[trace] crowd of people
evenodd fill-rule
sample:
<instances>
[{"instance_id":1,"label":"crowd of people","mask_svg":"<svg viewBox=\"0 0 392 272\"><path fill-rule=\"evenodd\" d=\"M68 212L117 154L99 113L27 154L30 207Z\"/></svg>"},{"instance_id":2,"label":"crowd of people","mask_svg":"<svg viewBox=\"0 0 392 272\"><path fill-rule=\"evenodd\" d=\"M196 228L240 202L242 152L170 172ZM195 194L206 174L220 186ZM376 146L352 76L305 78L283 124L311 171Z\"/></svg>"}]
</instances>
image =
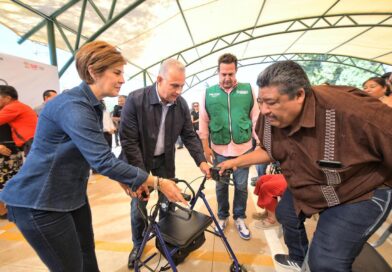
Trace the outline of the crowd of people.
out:
<instances>
[{"instance_id":1,"label":"crowd of people","mask_svg":"<svg viewBox=\"0 0 392 272\"><path fill-rule=\"evenodd\" d=\"M99 271L95 250L91 213L86 190L91 169L118 182L131 200L130 214L133 246L128 259L128 267L132 269L143 239L145 214L150 192L156 190L169 201L187 204L176 184L170 179L175 177L176 142L180 139L202 174L210 178L210 166L217 166L224 170L233 168L234 198L230 206L228 184L217 182L215 186L218 223L215 227L216 232L225 231L231 214L238 234L244 241L252 238L247 222L248 177L250 165L258 165L260 170L254 182L258 205L265 212L252 215L257 221L255 226L264 229L281 225L289 254L278 254L273 257L278 264L299 271L306 268L310 271L351 271L351 265L367 240L386 219L391 209L392 163L392 115L391 74L370 78L363 83L363 91L353 87L325 85L312 87L304 70L294 61L283 61L272 64L259 74L257 80L258 92L252 89L251 84L239 82L237 78L238 62L235 55L227 53L220 56L217 63L219 82L207 88L198 102L193 102L190 110L186 101L181 95L185 82L185 66L178 60L170 59L163 61L154 84L131 92L128 96L118 95L123 84L125 59L115 47L103 41L86 43L76 54L76 67L82 81L80 85L59 94L54 90L46 90L43 95L44 102L34 110L18 100L18 93L12 86L0 85L0 215L8 214L8 220L13 221L50 271ZM319 217L313 239L309 243L304 221L316 213ZM118 103L110 116L103 102L104 97L118 97ZM121 154L117 159L111 151L113 136L117 147L121 144ZM166 217L166 210L160 209L160 219Z\"/></svg>"}]
</instances>

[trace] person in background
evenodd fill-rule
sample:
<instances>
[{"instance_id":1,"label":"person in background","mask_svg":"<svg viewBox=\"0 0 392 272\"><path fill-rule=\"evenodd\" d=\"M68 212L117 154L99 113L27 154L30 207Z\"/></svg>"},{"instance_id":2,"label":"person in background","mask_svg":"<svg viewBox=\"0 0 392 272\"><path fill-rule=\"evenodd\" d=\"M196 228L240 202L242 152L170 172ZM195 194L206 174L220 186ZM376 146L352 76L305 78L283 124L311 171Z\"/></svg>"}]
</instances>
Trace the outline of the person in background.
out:
<instances>
[{"instance_id":1,"label":"person in background","mask_svg":"<svg viewBox=\"0 0 392 272\"><path fill-rule=\"evenodd\" d=\"M83 45L75 56L76 68L82 81L80 85L64 92L45 106L40 115L38 126L31 152L20 170L6 185L0 195L0 200L7 204L9 220L15 223L23 235L50 271L99 271L95 251L91 212L87 195L87 184L90 168L96 169L99 173L130 187L128 194L141 197L143 192L149 193L147 186L155 186L172 201L180 201L186 204L179 189L173 181L151 176L141 169L125 163L113 155L102 133L102 112L100 99L117 96L124 81L123 68L126 61L119 51L114 46L102 41L95 41Z\"/></svg>"},{"instance_id":2,"label":"person in background","mask_svg":"<svg viewBox=\"0 0 392 272\"><path fill-rule=\"evenodd\" d=\"M257 174L257 176L253 177L250 179L251 181L250 185L252 186L256 186L256 184L260 177L266 174L266 170L268 166L268 164L256 164L255 166ZM253 144L255 149L258 145L258 143L257 145L258 140L253 139Z\"/></svg>"},{"instance_id":3,"label":"person in background","mask_svg":"<svg viewBox=\"0 0 392 272\"><path fill-rule=\"evenodd\" d=\"M237 68L237 57L231 54L225 54L219 57L218 64L219 84L209 87L205 92L200 104L199 134L202 142L205 155L208 162L216 165L226 160L239 156L252 150L252 133L255 140L257 136L254 132L254 125L258 117L259 113L254 95L250 83L238 83L236 78ZM235 187L233 206L233 216L237 230L241 238L247 240L251 239L251 234L245 223L248 191L247 188L249 168L245 167L234 171L233 175ZM218 224L222 231L226 228L230 214L230 212L228 184L216 182L216 193L218 205ZM217 225L214 231L218 232ZM211 146L210 148L209 136L211 140Z\"/></svg>"},{"instance_id":4,"label":"person in background","mask_svg":"<svg viewBox=\"0 0 392 272\"><path fill-rule=\"evenodd\" d=\"M17 90L13 87L8 85L0 85L0 125L8 124L11 128L12 134L12 138L18 148L23 149L25 157L27 156L30 150L33 140L35 131L37 124L37 116L33 109L27 105L23 103L18 100L18 94Z\"/></svg>"},{"instance_id":5,"label":"person in background","mask_svg":"<svg viewBox=\"0 0 392 272\"><path fill-rule=\"evenodd\" d=\"M197 134L199 134L199 104L198 102L194 102L192 103L191 118L192 124L194 129Z\"/></svg>"},{"instance_id":6,"label":"person in background","mask_svg":"<svg viewBox=\"0 0 392 272\"><path fill-rule=\"evenodd\" d=\"M104 136L110 148L112 148L112 135L115 133L116 129L109 112L107 111L106 106L104 101L102 99L101 104L102 104L103 118L103 130Z\"/></svg>"},{"instance_id":7,"label":"person in background","mask_svg":"<svg viewBox=\"0 0 392 272\"><path fill-rule=\"evenodd\" d=\"M279 265L299 272L302 265L303 271L332 272L351 271L352 264L367 240L387 218L392 206L392 140L392 109L353 87L335 86L311 86L306 74L299 64L292 61L279 61L267 67L258 77L259 94L257 100L261 114L256 128L261 142L260 147L252 152L220 164L221 170L278 160L288 185L276 209L276 218L283 228L284 239L288 249L288 254L277 254L273 257ZM304 224L305 219L318 213L319 219L310 247Z\"/></svg>"},{"instance_id":8,"label":"person in background","mask_svg":"<svg viewBox=\"0 0 392 272\"><path fill-rule=\"evenodd\" d=\"M12 139L11 128L8 124L0 126L0 192L3 189L7 181L13 177L16 174L23 163L23 152L18 149ZM3 202L0 202L0 218L6 219L7 210Z\"/></svg>"},{"instance_id":9,"label":"person in background","mask_svg":"<svg viewBox=\"0 0 392 272\"><path fill-rule=\"evenodd\" d=\"M168 59L162 63L155 84L130 93L124 106L121 119L120 134L122 150L121 157L127 162L155 175L167 178L175 178L175 143L177 138L181 137L190 154L202 173L209 177L209 167L204 157L202 147L192 126L189 109L186 101L181 95L185 81L185 66L176 59ZM142 201L136 198L132 198L131 207L131 220L133 247L128 259L128 267L133 268L138 251L142 243L145 224L141 213L146 214L147 201ZM160 209L160 218L165 217L165 211ZM129 190L126 186L122 186L125 190Z\"/></svg>"},{"instance_id":10,"label":"person in background","mask_svg":"<svg viewBox=\"0 0 392 272\"><path fill-rule=\"evenodd\" d=\"M279 224L276 219L275 212L278 202L278 197L282 196L287 187L287 183L280 169L278 162L269 164L266 170L266 174L261 176L257 181L256 186L254 190L254 194L258 196L257 205L259 207L265 209L265 213L260 213L258 218L252 217L258 220L255 224L256 228L266 229L279 226Z\"/></svg>"},{"instance_id":11,"label":"person in background","mask_svg":"<svg viewBox=\"0 0 392 272\"><path fill-rule=\"evenodd\" d=\"M388 73L384 73L381 77L382 78L388 82L389 79L392 74L392 72L386 72Z\"/></svg>"},{"instance_id":12,"label":"person in background","mask_svg":"<svg viewBox=\"0 0 392 272\"><path fill-rule=\"evenodd\" d=\"M126 95L119 95L118 98L118 105L115 105L113 110L112 113L112 119L116 128L114 136L115 140L116 147L118 147L120 143L119 138L119 130L121 117L121 113L127 97Z\"/></svg>"},{"instance_id":13,"label":"person in background","mask_svg":"<svg viewBox=\"0 0 392 272\"><path fill-rule=\"evenodd\" d=\"M184 148L184 144L180 136L179 135L176 142L178 146L177 149L181 149Z\"/></svg>"},{"instance_id":14,"label":"person in background","mask_svg":"<svg viewBox=\"0 0 392 272\"><path fill-rule=\"evenodd\" d=\"M384 78L380 77L371 77L363 83L363 90L373 97L377 98L382 102L386 104L391 107L392 107L392 101L391 90L387 83L387 82Z\"/></svg>"},{"instance_id":15,"label":"person in background","mask_svg":"<svg viewBox=\"0 0 392 272\"><path fill-rule=\"evenodd\" d=\"M40 105L34 108L34 110L39 117L40 113L47 102L52 99L57 95L57 92L54 90L46 90L45 92L44 90L42 97L43 95L43 103Z\"/></svg>"}]
</instances>

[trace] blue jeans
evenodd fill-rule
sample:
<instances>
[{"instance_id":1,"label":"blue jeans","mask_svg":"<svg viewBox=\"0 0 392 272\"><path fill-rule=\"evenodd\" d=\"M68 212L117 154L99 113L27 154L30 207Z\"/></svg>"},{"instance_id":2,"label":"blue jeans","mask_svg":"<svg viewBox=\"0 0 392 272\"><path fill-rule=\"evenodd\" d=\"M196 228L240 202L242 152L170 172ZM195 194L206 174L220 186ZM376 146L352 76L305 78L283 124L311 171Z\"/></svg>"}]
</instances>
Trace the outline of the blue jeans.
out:
<instances>
[{"instance_id":1,"label":"blue jeans","mask_svg":"<svg viewBox=\"0 0 392 272\"><path fill-rule=\"evenodd\" d=\"M249 168L238 168L233 174L235 188L233 206L233 219L242 218L246 218L246 209L248 193L247 188L247 183L249 171ZM216 182L216 192L218 207L218 219L224 219L230 216L229 209L230 209L229 200L229 194L228 185L220 182ZM215 164L217 165L222 162L231 159L235 157L225 157L214 152L215 158Z\"/></svg>"},{"instance_id":2,"label":"blue jeans","mask_svg":"<svg viewBox=\"0 0 392 272\"><path fill-rule=\"evenodd\" d=\"M255 165L258 177L262 176L266 174L266 171L268 164L258 164L256 165Z\"/></svg>"},{"instance_id":3,"label":"blue jeans","mask_svg":"<svg viewBox=\"0 0 392 272\"><path fill-rule=\"evenodd\" d=\"M140 247L142 243L143 239L143 233L146 226L146 222L141 213L142 211L145 216L147 213L146 206L149 201L141 201L136 198L132 198L131 205L131 219L132 239L134 247ZM153 175L161 177L168 178L165 165L165 159L164 155L153 159L153 169L150 171ZM164 210L160 209L160 218L163 218L166 214ZM162 196L163 200L166 197Z\"/></svg>"},{"instance_id":4,"label":"blue jeans","mask_svg":"<svg viewBox=\"0 0 392 272\"><path fill-rule=\"evenodd\" d=\"M50 271L75 271L94 272L99 271L95 253L94 238L89 203L76 210L68 212L55 212L8 206L8 216L9 220L15 223L23 235Z\"/></svg>"},{"instance_id":5,"label":"blue jeans","mask_svg":"<svg viewBox=\"0 0 392 272\"><path fill-rule=\"evenodd\" d=\"M178 136L176 143L177 143L179 147L183 147L184 145L180 136Z\"/></svg>"},{"instance_id":6,"label":"blue jeans","mask_svg":"<svg viewBox=\"0 0 392 272\"><path fill-rule=\"evenodd\" d=\"M360 252L364 244L368 239L386 219L391 209L392 203L391 201L392 189L382 188L384 189L376 189L372 198L368 200L355 203L343 204L328 208L321 212L319 219L309 251L309 260L308 262L310 270L320 272L326 271L330 272L335 271L351 271L351 267L356 257ZM308 250L308 241L304 225L305 215L301 214L296 216L293 206L293 198L290 191L287 189L276 209L276 216L281 225L282 223L285 242L289 250L289 254L292 259L302 262Z\"/></svg>"}]
</instances>

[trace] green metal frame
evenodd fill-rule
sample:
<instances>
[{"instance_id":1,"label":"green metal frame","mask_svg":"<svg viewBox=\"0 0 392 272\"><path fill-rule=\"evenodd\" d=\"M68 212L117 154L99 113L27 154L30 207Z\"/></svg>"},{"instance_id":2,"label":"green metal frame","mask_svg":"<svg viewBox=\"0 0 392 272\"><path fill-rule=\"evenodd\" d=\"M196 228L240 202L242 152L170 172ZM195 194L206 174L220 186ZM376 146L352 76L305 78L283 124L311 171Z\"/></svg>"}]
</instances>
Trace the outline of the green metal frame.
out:
<instances>
[{"instance_id":1,"label":"green metal frame","mask_svg":"<svg viewBox=\"0 0 392 272\"><path fill-rule=\"evenodd\" d=\"M377 26L382 27L392 27L392 23L385 23L392 18L392 13L357 13L355 14L345 14L325 16L315 17L308 17L291 20L286 20L268 24L260 25L256 27L249 28L223 35L199 44L180 51L167 57L168 58L182 59L187 67L198 61L210 55L223 50L226 50L231 47L239 44L266 37L288 33L304 32L325 29L337 28L360 27L368 27L368 29L360 33L361 34ZM353 17L368 16L379 16L384 14L386 17L383 21L377 24L362 24L357 22ZM253 34L255 30L279 24L288 24L288 27L283 31L273 32L261 35L255 35ZM205 54L194 59L188 59L185 57L193 54L186 54L198 47L211 43L211 49ZM129 80L144 72L162 62L162 60L149 66L137 73L129 77ZM344 45L351 40L351 38L338 46ZM379 62L369 58L368 61ZM315 20L311 25L307 21L311 21ZM292 47L292 43L285 51ZM354 58L356 56L344 56ZM314 54L316 53L308 52L310 54ZM223 46L218 46L219 43ZM331 22L333 18L334 23Z\"/></svg>"},{"instance_id":2,"label":"green metal frame","mask_svg":"<svg viewBox=\"0 0 392 272\"><path fill-rule=\"evenodd\" d=\"M339 1L335 1L321 16L306 17L288 20L284 20L267 24L257 25L260 16L264 8L265 0L261 4L258 17L253 27L222 35L210 40L197 44L195 42L187 21L185 13L180 4L180 0L176 0L177 6L185 24L192 42L192 47L182 50L165 58L172 58L181 59L188 66L207 57L212 54L242 43L248 43L254 40L266 37L288 33L302 32L297 39L286 48L282 55L274 55L284 57L291 47L307 32L324 29L341 28L366 27L366 29L354 37L350 38L324 54L317 54L323 57L318 61L325 61L330 62L333 56L338 60L335 63L343 64L338 59L343 58L350 60L357 59L353 56L337 56L329 53L375 27L392 27L388 20L392 18L392 13L388 12L384 13L357 13L326 15ZM135 1L123 10L114 16L117 0L112 0L111 6L108 18L105 18L93 0L71 0L62 7L50 15L46 15L19 0L11 0L15 3L42 17L44 19L19 39L20 44L46 25L48 30L48 43L52 65L57 65L55 50L55 33L54 28L58 29L61 36L70 51L72 56L60 70L59 75L61 76L73 61L76 53L81 46L86 43L95 39L124 16L144 2L146 0L141 0ZM85 10L88 3L102 21L102 26L94 33L90 36L86 36L82 35L82 30ZM83 1L82 4L81 14L77 30L71 28L58 21L57 17L80 1ZM151 79L149 70L162 62L162 60L144 68L134 65L141 70L130 76L129 80L137 76L142 75L145 83L147 84L147 78ZM385 19L378 23L360 23L360 17L364 16L368 17L371 16L378 17L384 15ZM268 27L278 25L286 26L282 31L278 31L261 34L255 34L259 30ZM76 35L76 41L74 46L71 45L64 32L65 29ZM210 49L205 55L200 55L198 48L210 44ZM188 76L188 78L192 77L191 82L198 82L198 76L196 74ZM185 56L195 55L196 57L192 59ZM186 54L194 50L196 54ZM392 52L392 51L376 57L377 58ZM364 59L366 60L375 62L374 59ZM263 56L267 58L272 58L272 56ZM300 54L290 54L298 56Z\"/></svg>"},{"instance_id":3,"label":"green metal frame","mask_svg":"<svg viewBox=\"0 0 392 272\"><path fill-rule=\"evenodd\" d=\"M297 53L293 54L291 53L289 54L263 55L250 58L238 59L238 67L239 69L250 66L263 64L274 63L278 61L289 60L295 61L300 63L303 62L310 62L314 61L330 63L352 67L358 69L374 74L374 76L380 76L386 72L383 63L377 62L372 62L377 64L379 64L371 69L362 67L356 64L359 61L368 61L370 60L338 55L322 54L316 54L312 53L308 54L304 53ZM197 72L186 77L186 85L184 88L183 93L184 93L203 82L217 75L218 73L215 65ZM212 72L210 75L200 78L200 74L208 71L211 70ZM252 62L249 60L255 60ZM242 62L248 62L245 64Z\"/></svg>"},{"instance_id":4,"label":"green metal frame","mask_svg":"<svg viewBox=\"0 0 392 272\"><path fill-rule=\"evenodd\" d=\"M94 40L105 31L123 17L146 0L139 0L134 2L114 16L117 0L112 0L110 11L107 19L105 19L102 13L92 0L72 0L49 16L44 14L38 10L18 0L13 0L11 1L42 17L44 20L35 26L18 40L18 43L22 43L33 35L46 25L48 30L48 45L50 54L51 64L57 66L57 62L55 50L55 35L54 26L58 29L63 40L72 54L72 56L59 71L60 78L73 61L76 53L81 46L86 43ZM83 35L82 34L83 25L87 4L90 4L93 9L102 20L103 24L94 34L88 37ZM77 31L61 23L57 19L57 17L79 2L82 1L82 7ZM71 45L63 30L65 29L76 35L76 39L74 47ZM80 42L82 38L84 42Z\"/></svg>"}]
</instances>

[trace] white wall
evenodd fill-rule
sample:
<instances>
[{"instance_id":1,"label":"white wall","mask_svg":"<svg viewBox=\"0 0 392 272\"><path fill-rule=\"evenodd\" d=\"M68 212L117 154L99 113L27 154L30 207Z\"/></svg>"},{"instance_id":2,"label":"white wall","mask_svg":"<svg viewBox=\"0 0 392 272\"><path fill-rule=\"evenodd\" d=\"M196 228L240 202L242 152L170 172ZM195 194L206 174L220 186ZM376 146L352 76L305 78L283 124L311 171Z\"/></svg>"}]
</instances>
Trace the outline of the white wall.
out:
<instances>
[{"instance_id":1,"label":"white wall","mask_svg":"<svg viewBox=\"0 0 392 272\"><path fill-rule=\"evenodd\" d=\"M0 53L0 85L5 85L4 80L9 85L13 86L18 92L20 101L32 107L38 106L43 102L42 93L48 89L53 89L60 93L58 73L57 67L26 59Z\"/></svg>"}]
</instances>

